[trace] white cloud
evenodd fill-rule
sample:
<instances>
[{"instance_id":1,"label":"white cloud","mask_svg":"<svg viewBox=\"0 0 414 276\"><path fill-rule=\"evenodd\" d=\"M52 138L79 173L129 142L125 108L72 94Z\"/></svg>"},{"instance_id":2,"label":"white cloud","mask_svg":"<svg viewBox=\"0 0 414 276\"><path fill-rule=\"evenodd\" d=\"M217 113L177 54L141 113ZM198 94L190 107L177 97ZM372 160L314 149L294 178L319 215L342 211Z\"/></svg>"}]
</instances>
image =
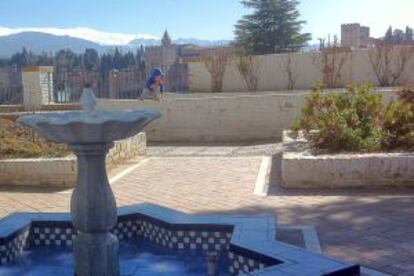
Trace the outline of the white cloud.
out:
<instances>
[{"instance_id":1,"label":"white cloud","mask_svg":"<svg viewBox=\"0 0 414 276\"><path fill-rule=\"evenodd\" d=\"M9 28L0 26L0 36L4 36L24 32L39 32L51 34L61 36L67 35L68 36L89 40L103 45L124 45L128 44L132 40L140 38L147 39L160 39L157 37L152 35L144 34L136 34L116 33L104 32L89 28L84 27L66 28L45 28L47 27L39 28L34 27L20 28Z\"/></svg>"}]
</instances>

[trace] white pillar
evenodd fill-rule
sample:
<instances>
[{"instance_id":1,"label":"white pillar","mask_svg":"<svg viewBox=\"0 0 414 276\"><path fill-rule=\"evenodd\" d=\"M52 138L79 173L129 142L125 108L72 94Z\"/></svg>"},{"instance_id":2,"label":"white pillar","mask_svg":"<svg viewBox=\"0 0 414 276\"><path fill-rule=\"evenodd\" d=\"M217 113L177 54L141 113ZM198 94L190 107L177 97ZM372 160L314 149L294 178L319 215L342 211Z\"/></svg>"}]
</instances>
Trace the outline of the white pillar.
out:
<instances>
[{"instance_id":1,"label":"white pillar","mask_svg":"<svg viewBox=\"0 0 414 276\"><path fill-rule=\"evenodd\" d=\"M49 66L28 66L22 68L23 99L23 101L25 110L30 111L39 110L43 106L54 102L53 99L53 67Z\"/></svg>"}]
</instances>

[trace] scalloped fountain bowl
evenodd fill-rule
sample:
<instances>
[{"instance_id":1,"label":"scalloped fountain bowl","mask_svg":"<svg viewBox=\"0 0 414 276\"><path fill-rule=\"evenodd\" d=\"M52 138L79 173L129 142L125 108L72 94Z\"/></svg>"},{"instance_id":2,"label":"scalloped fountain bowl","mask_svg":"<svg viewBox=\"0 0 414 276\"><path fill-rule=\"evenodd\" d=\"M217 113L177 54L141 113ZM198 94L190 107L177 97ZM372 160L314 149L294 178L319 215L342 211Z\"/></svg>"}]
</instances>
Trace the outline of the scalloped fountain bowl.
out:
<instances>
[{"instance_id":1,"label":"scalloped fountain bowl","mask_svg":"<svg viewBox=\"0 0 414 276\"><path fill-rule=\"evenodd\" d=\"M30 127L42 134L45 139L58 143L75 144L109 143L130 137L142 130L148 124L162 115L158 112L138 111L119 111L115 112L105 111L78 112L70 112L54 113L34 115L30 115L19 118L18 122Z\"/></svg>"}]
</instances>

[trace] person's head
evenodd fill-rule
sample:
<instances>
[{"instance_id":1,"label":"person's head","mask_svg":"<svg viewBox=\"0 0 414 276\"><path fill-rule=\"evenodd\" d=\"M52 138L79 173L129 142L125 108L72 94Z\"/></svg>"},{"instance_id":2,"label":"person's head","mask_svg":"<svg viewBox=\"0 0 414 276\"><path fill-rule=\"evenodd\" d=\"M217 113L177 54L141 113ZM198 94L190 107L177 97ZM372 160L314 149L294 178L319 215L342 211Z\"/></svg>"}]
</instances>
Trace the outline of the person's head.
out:
<instances>
[{"instance_id":1,"label":"person's head","mask_svg":"<svg viewBox=\"0 0 414 276\"><path fill-rule=\"evenodd\" d=\"M163 80L163 76L161 75L157 76L156 76L154 80L155 82L159 84L160 82L161 84Z\"/></svg>"},{"instance_id":2,"label":"person's head","mask_svg":"<svg viewBox=\"0 0 414 276\"><path fill-rule=\"evenodd\" d=\"M156 68L154 68L151 73L151 78L153 78L155 82L160 83L162 82L164 76L161 70L162 69Z\"/></svg>"}]
</instances>

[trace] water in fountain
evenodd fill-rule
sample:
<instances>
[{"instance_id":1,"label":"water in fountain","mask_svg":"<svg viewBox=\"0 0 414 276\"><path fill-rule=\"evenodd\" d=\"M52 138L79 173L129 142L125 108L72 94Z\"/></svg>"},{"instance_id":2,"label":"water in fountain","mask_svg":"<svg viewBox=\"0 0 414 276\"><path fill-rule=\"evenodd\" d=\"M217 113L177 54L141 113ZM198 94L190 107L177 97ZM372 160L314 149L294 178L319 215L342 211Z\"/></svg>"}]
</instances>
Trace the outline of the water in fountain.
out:
<instances>
[{"instance_id":1,"label":"water in fountain","mask_svg":"<svg viewBox=\"0 0 414 276\"><path fill-rule=\"evenodd\" d=\"M137 275L156 276L161 275L184 276L204 276L207 272L207 257L201 253L179 252L170 250L154 245L150 242L139 239L134 239L120 243L120 262L121 276L133 276ZM27 251L14 263L0 267L0 275L17 276L25 275L36 276L50 276L54 275L65 276L74 276L74 269L73 256L70 248L44 247ZM226 257L221 257L218 261L218 275L228 275L228 266Z\"/></svg>"}]
</instances>

